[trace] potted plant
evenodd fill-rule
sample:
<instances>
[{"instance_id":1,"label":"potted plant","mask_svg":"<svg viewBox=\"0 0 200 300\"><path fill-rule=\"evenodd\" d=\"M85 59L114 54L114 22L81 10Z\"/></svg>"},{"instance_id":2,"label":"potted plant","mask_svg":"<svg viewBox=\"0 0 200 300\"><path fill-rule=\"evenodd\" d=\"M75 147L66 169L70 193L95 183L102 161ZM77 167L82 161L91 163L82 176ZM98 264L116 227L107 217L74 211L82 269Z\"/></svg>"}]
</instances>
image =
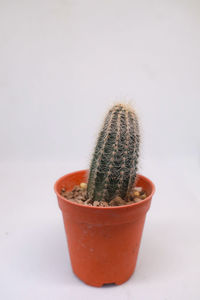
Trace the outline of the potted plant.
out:
<instances>
[{"instance_id":1,"label":"potted plant","mask_svg":"<svg viewBox=\"0 0 200 300\"><path fill-rule=\"evenodd\" d=\"M55 184L54 188L57 195L59 206L62 212L72 267L73 271L81 280L90 285L95 286L100 286L111 283L120 284L128 280L134 271L146 215L151 203L152 196L155 190L154 184L147 178L141 175L137 174L140 140L138 120L135 112L130 106L123 104L117 104L110 109L105 118L102 129L100 131L89 170L83 170L68 174L60 178Z\"/></svg>"}]
</instances>

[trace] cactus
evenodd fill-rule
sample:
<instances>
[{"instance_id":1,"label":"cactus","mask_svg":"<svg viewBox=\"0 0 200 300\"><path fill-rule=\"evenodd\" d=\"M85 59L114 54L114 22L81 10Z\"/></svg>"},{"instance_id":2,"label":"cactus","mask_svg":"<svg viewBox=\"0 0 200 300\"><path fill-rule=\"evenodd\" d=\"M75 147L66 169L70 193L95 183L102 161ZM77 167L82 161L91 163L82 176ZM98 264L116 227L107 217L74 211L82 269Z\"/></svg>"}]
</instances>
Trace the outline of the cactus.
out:
<instances>
[{"instance_id":1,"label":"cactus","mask_svg":"<svg viewBox=\"0 0 200 300\"><path fill-rule=\"evenodd\" d=\"M98 138L96 146L91 163L90 168L87 187L87 196L93 201L103 201L110 202L114 197L119 196L124 200L132 190L136 177L137 168L139 153L139 147L140 141L138 121L136 114L130 106L122 104L117 104L110 109L106 117Z\"/></svg>"}]
</instances>

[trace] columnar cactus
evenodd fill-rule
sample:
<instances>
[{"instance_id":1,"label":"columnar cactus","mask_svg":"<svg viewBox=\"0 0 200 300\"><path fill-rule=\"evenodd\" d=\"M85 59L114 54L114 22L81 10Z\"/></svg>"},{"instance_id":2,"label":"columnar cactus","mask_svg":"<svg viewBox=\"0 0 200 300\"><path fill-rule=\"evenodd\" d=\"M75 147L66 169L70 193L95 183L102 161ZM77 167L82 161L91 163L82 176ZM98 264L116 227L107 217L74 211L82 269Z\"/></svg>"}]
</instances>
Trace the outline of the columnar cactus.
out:
<instances>
[{"instance_id":1,"label":"columnar cactus","mask_svg":"<svg viewBox=\"0 0 200 300\"><path fill-rule=\"evenodd\" d=\"M116 196L120 196L123 200L131 192L136 178L139 150L140 139L138 122L136 114L130 106L122 104L117 104L110 109L106 117L98 138L96 146L90 166L87 189L87 196L93 201L104 201L109 202Z\"/></svg>"}]
</instances>

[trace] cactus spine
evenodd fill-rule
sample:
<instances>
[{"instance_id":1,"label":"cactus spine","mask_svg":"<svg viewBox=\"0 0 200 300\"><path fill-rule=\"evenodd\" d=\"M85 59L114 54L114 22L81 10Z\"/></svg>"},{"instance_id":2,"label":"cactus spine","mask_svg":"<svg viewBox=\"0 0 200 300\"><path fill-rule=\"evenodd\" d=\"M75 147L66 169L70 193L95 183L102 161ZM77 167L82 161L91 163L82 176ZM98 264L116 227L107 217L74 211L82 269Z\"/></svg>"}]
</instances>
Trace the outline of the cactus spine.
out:
<instances>
[{"instance_id":1,"label":"cactus spine","mask_svg":"<svg viewBox=\"0 0 200 300\"><path fill-rule=\"evenodd\" d=\"M87 190L88 197L93 201L99 201L103 200L109 202L116 196L120 196L123 200L129 194L134 184L136 177L137 168L139 153L139 147L140 141L138 121L135 113L131 107L123 104L117 104L110 109L106 117L98 138L96 146L91 163L88 181Z\"/></svg>"}]
</instances>

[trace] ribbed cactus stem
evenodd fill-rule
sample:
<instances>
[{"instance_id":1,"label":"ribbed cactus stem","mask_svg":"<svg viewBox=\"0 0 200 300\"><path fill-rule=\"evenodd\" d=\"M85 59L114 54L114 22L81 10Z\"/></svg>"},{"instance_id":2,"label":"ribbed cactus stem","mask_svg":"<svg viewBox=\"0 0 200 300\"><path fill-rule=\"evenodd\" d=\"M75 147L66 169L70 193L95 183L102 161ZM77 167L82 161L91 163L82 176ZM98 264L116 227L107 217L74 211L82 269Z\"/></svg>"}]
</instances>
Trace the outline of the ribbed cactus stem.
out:
<instances>
[{"instance_id":1,"label":"ribbed cactus stem","mask_svg":"<svg viewBox=\"0 0 200 300\"><path fill-rule=\"evenodd\" d=\"M118 104L111 108L106 117L98 138L97 143L91 163L88 181L87 190L88 197L93 201L101 201L101 200L109 202L116 196L119 196L124 199L130 192L134 184L136 176L139 152L139 144L140 140L139 135L139 129L137 117L135 113L131 107L122 104Z\"/></svg>"}]
</instances>

